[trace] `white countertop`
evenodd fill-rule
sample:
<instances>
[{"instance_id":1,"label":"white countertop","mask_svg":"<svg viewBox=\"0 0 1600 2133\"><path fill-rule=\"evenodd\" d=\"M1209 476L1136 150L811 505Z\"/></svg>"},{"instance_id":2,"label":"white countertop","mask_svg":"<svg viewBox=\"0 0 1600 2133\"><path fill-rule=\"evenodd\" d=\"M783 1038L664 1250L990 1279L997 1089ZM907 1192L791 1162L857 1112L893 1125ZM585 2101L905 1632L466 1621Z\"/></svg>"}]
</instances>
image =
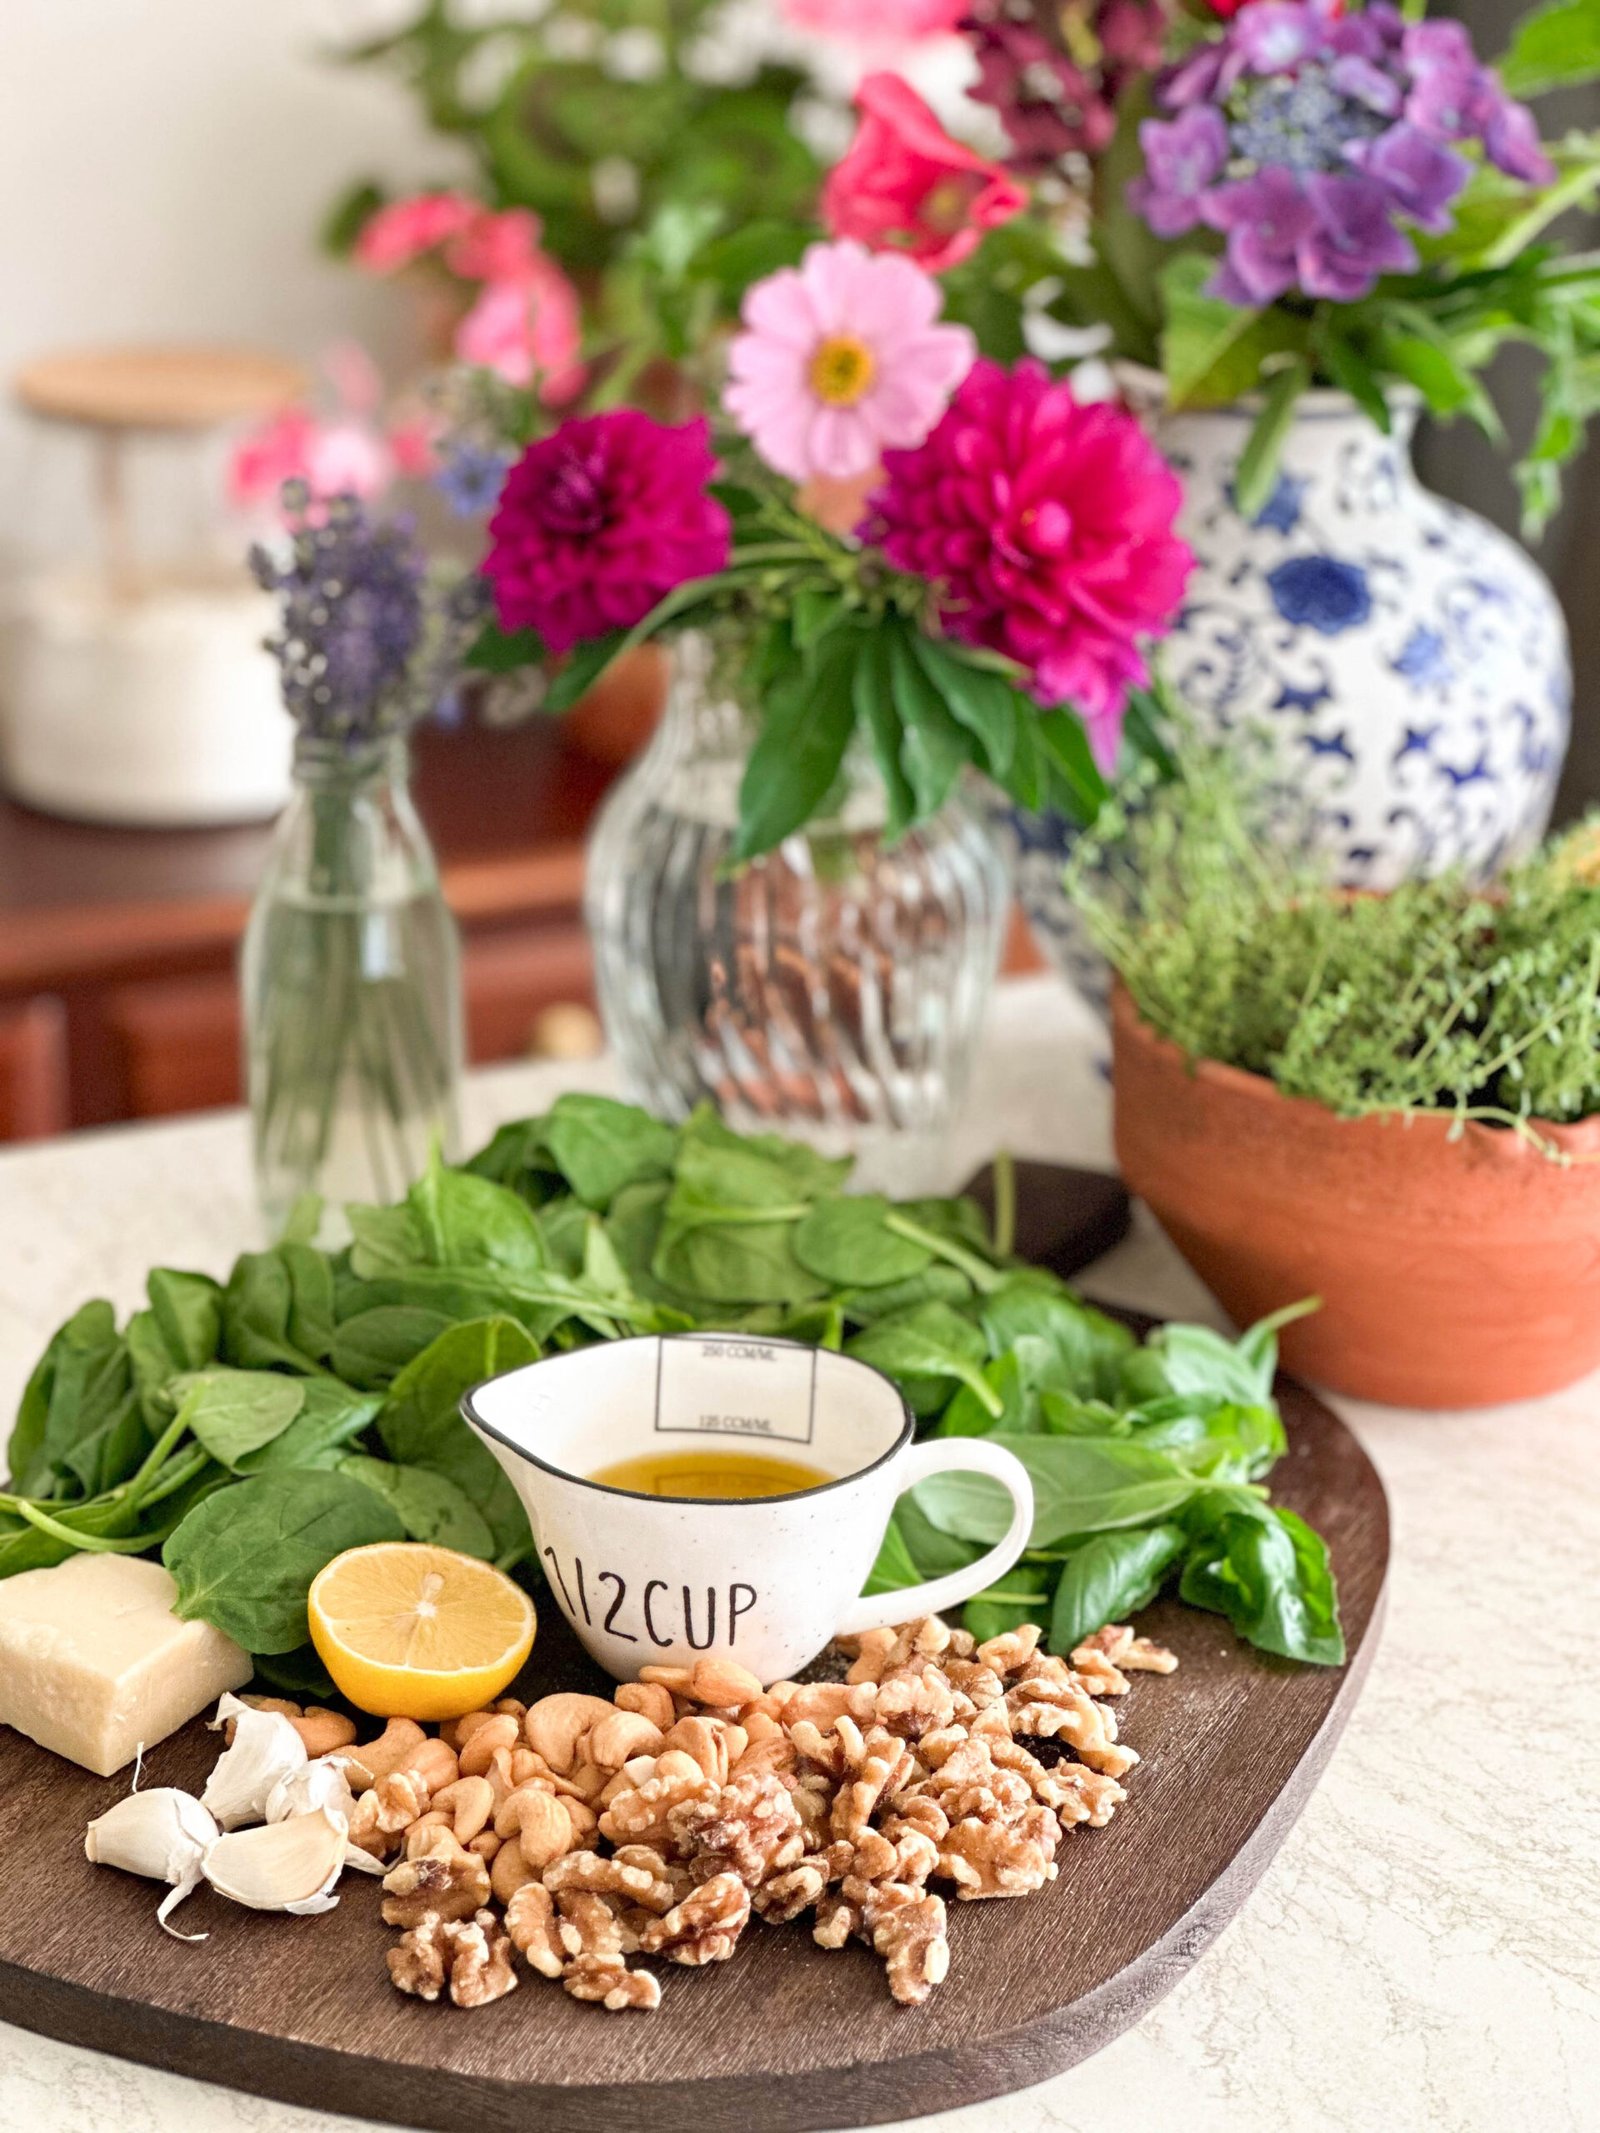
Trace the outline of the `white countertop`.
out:
<instances>
[{"instance_id":1,"label":"white countertop","mask_svg":"<svg viewBox=\"0 0 1600 2133\"><path fill-rule=\"evenodd\" d=\"M1590 2133L1600 2119L1600 1681L1591 1642L1600 1602L1600 1377L1544 1401L1462 1415L1426 1415L1339 1402L1383 1473L1395 1521L1387 1623L1369 1681L1322 1783L1239 1918L1161 2004L1092 2061L1022 2094L916 2123L950 2133L1499 2133L1507 2124L1548 2133ZM0 1414L7 1417L46 1335L70 1309L97 1292L131 1309L151 1264L189 1264L220 1272L256 1232L241 1117L228 1115L117 1130L0 1154ZM1052 979L1003 987L967 1120L951 1137L948 1184L955 1187L1002 1139L1015 1153L1109 1166L1108 1100L1095 1025ZM241 2095L33 2036L0 2022L0 2126L60 2133L335 2133L356 2123ZM1145 1224L1084 1285L1109 1300L1192 1316L1216 1312L1163 1239ZM476 1138L502 1119L543 1109L560 1088L603 1082L595 1067L502 1069L473 1078L468 1121Z\"/></svg>"}]
</instances>

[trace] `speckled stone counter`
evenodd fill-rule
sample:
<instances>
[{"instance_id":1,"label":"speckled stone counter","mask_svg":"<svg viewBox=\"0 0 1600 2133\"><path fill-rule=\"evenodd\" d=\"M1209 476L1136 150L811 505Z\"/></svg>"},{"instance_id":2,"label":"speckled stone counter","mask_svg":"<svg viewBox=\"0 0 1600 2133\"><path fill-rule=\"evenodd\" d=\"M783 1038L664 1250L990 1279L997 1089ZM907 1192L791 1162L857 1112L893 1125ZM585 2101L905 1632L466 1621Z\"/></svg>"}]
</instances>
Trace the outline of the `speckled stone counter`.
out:
<instances>
[{"instance_id":1,"label":"speckled stone counter","mask_svg":"<svg viewBox=\"0 0 1600 2133\"><path fill-rule=\"evenodd\" d=\"M1367 1687L1321 1786L1236 1923L1144 2021L1087 2064L1025 2093L917 2123L955 2133L1496 2133L1509 2124L1549 2133L1590 2133L1600 2122L1600 1676L1591 1646L1600 1603L1600 1378L1540 1402L1463 1415L1428 1415L1339 1403L1373 1455L1390 1494L1395 1532L1386 1628ZM256 1232L241 1118L233 1115L99 1134L0 1155L0 1412L8 1415L45 1335L75 1304L99 1292L130 1308L152 1263L223 1267ZM1031 980L1002 989L968 1119L951 1138L947 1184L958 1184L1003 1139L1014 1153L1108 1165L1108 1097L1094 1024L1053 981ZM57 2044L5 2025L0 2004L0 2128L43 2133L320 2133L351 2124ZM1145 1224L1085 1282L1092 1294L1161 1312L1214 1316L1214 1308L1150 1224ZM505 1069L474 1078L469 1101L473 1134L602 1078L594 1069Z\"/></svg>"}]
</instances>

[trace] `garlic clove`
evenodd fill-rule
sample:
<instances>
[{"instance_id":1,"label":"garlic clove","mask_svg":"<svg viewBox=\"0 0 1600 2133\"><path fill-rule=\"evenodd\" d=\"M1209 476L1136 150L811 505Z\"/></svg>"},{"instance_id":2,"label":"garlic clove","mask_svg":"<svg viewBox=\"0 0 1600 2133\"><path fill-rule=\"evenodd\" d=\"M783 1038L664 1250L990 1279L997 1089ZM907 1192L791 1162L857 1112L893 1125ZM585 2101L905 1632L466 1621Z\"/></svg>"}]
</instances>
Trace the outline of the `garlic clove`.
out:
<instances>
[{"instance_id":1,"label":"garlic clove","mask_svg":"<svg viewBox=\"0 0 1600 2133\"><path fill-rule=\"evenodd\" d=\"M333 1753L311 1760L304 1769L279 1780L266 1802L266 1819L270 1824L292 1816L324 1809L342 1818L347 1825L356 1810L349 1774L354 1765L343 1754ZM345 1867L380 1876L387 1871L386 1863L351 1843L346 1849Z\"/></svg>"},{"instance_id":2,"label":"garlic clove","mask_svg":"<svg viewBox=\"0 0 1600 2133\"><path fill-rule=\"evenodd\" d=\"M331 1892L344 1864L347 1826L342 1816L320 1809L254 1828L223 1834L210 1849L202 1866L206 1880L221 1895L250 1908L307 1915L332 1909L338 1900Z\"/></svg>"},{"instance_id":3,"label":"garlic clove","mask_svg":"<svg viewBox=\"0 0 1600 2133\"><path fill-rule=\"evenodd\" d=\"M304 1769L309 1759L303 1740L282 1713L260 1710L230 1694L222 1695L211 1728L216 1731L231 1720L235 1722L235 1736L214 1767L200 1798L226 1832L263 1819L269 1798L278 1782Z\"/></svg>"},{"instance_id":4,"label":"garlic clove","mask_svg":"<svg viewBox=\"0 0 1600 2133\"><path fill-rule=\"evenodd\" d=\"M276 1782L265 1803L265 1820L275 1822L325 1808L344 1817L347 1823L354 1812L355 1803L343 1756L330 1755L311 1760L299 1769L288 1773Z\"/></svg>"},{"instance_id":5,"label":"garlic clove","mask_svg":"<svg viewBox=\"0 0 1600 2133\"><path fill-rule=\"evenodd\" d=\"M206 1934L184 1935L168 1922L172 1911L200 1884L206 1855L220 1833L215 1819L200 1800L174 1787L131 1793L86 1827L85 1850L88 1860L172 1884L156 1915L164 1930L183 1940L202 1941Z\"/></svg>"}]
</instances>

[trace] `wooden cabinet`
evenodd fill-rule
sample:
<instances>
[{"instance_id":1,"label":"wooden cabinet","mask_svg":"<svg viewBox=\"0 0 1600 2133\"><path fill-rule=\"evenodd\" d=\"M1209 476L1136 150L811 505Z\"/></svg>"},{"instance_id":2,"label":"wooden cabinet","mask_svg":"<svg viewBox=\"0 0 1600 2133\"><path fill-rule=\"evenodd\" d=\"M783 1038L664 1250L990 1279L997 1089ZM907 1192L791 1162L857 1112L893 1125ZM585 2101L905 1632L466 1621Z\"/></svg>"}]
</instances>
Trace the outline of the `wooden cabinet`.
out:
<instances>
[{"instance_id":1,"label":"wooden cabinet","mask_svg":"<svg viewBox=\"0 0 1600 2133\"><path fill-rule=\"evenodd\" d=\"M239 1015L234 966L249 903L271 832L266 827L219 831L123 831L57 822L0 800L0 1141L115 1120L164 1115L238 1101L241 1085ZM469 1051L475 1063L522 1056L549 1009L593 1003L591 963L581 915L582 841L612 771L572 748L553 724L509 730L427 731L417 744L417 794L441 859L446 894L462 928Z\"/></svg>"},{"instance_id":2,"label":"wooden cabinet","mask_svg":"<svg viewBox=\"0 0 1600 2133\"><path fill-rule=\"evenodd\" d=\"M113 830L56 822L0 800L0 1141L232 1103L240 1094L239 1013L233 965L271 829L167 832ZM427 730L417 740L417 796L439 854L447 897L462 929L469 1054L475 1064L525 1056L553 1021L582 1021L559 1010L593 1005L592 968L581 912L583 834L614 770L574 748L558 726L543 722L514 730ZM1038 958L1019 919L1013 927L1006 968L1036 967Z\"/></svg>"}]
</instances>

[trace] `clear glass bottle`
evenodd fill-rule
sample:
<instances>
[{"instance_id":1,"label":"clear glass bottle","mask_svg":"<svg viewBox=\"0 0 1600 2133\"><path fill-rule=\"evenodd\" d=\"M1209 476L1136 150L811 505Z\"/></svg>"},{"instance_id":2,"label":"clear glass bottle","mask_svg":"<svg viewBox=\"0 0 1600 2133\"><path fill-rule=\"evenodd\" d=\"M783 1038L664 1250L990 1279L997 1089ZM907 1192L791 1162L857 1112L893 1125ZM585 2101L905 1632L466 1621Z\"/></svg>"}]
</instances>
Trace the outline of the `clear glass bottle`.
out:
<instances>
[{"instance_id":1,"label":"clear glass bottle","mask_svg":"<svg viewBox=\"0 0 1600 2133\"><path fill-rule=\"evenodd\" d=\"M406 742L390 736L357 750L301 737L295 751L293 796L278 825L241 950L245 1054L259 1199L273 1235L305 1192L324 1197L324 1240L340 1239L346 1203L396 1201L425 1167L435 1139L447 1158L458 1152L462 1025L459 935L443 896L433 852L410 796Z\"/></svg>"},{"instance_id":2,"label":"clear glass bottle","mask_svg":"<svg viewBox=\"0 0 1600 2133\"><path fill-rule=\"evenodd\" d=\"M892 846L884 843L885 795L869 753L852 751L824 813L766 857L733 875L724 874L755 720L728 679L736 664L704 635L679 639L665 715L646 753L612 791L590 836L585 897L603 1024L634 1099L672 1118L708 1097L736 1127L772 1127L857 1156L866 1179L894 1178L905 1189L942 1181L941 1130L964 1090L997 966L1010 894L1006 872L988 826L961 796Z\"/></svg>"}]
</instances>

